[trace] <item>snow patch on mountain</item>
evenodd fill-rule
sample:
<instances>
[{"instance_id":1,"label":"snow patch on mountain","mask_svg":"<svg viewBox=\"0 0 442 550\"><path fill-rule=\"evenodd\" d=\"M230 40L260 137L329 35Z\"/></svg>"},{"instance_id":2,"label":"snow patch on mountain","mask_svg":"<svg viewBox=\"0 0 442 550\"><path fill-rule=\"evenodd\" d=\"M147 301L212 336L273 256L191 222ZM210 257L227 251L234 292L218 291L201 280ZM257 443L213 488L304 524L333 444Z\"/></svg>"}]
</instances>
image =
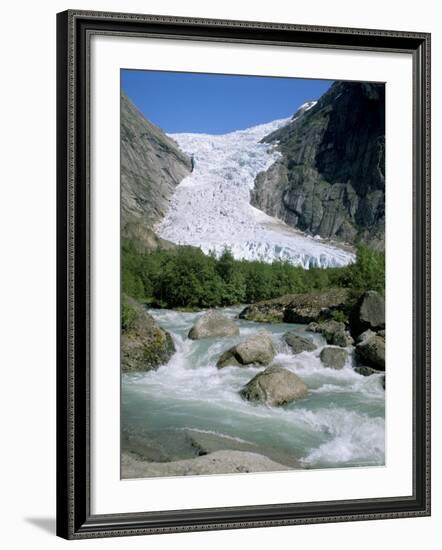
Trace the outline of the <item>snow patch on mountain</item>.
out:
<instances>
[{"instance_id":1,"label":"snow patch on mountain","mask_svg":"<svg viewBox=\"0 0 442 550\"><path fill-rule=\"evenodd\" d=\"M301 105L295 113L292 118L292 121L298 118L299 118L300 115L309 110L317 104L317 101L307 101Z\"/></svg>"},{"instance_id":2,"label":"snow patch on mountain","mask_svg":"<svg viewBox=\"0 0 442 550\"><path fill-rule=\"evenodd\" d=\"M178 244L200 247L206 253L213 251L218 255L228 246L235 258L271 262L278 260L287 260L294 265L307 267L318 266L324 267L345 265L355 260L352 253L306 235L291 228L281 221L266 214L250 204L250 194L257 174L268 169L280 156L275 144L259 143L266 136L294 119L286 118L222 135L197 134L187 133L169 134L187 155L193 155L195 164L193 172L179 184L172 198L168 212L160 224L155 228L159 236ZM312 108L310 104L301 107Z\"/></svg>"}]
</instances>

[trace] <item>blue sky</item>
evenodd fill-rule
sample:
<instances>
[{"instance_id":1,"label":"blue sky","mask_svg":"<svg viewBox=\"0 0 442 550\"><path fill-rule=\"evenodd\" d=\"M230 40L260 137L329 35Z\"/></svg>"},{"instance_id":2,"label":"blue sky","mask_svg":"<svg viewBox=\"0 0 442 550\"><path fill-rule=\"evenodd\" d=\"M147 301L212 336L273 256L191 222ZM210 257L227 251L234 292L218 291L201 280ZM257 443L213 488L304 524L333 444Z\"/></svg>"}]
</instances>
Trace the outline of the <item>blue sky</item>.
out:
<instances>
[{"instance_id":1,"label":"blue sky","mask_svg":"<svg viewBox=\"0 0 442 550\"><path fill-rule=\"evenodd\" d=\"M121 70L121 82L123 90L147 118L166 132L189 132L221 134L292 115L303 102L319 98L331 85L333 81L303 79L187 73L132 70Z\"/></svg>"}]
</instances>

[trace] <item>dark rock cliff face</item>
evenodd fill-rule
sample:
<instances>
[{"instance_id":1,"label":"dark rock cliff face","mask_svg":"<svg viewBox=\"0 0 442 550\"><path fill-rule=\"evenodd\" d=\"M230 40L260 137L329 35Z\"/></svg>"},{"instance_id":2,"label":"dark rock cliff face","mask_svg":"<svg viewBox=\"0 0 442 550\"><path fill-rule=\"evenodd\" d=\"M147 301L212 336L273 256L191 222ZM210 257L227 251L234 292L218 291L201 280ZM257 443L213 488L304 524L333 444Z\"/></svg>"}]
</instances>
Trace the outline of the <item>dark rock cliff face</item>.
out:
<instances>
[{"instance_id":1,"label":"dark rock cliff face","mask_svg":"<svg viewBox=\"0 0 442 550\"><path fill-rule=\"evenodd\" d=\"M289 124L264 138L264 142L276 142L282 157L269 170L258 175L251 196L251 203L271 215L278 217L290 225L312 234L353 243L360 238L377 248L384 248L385 200L385 89L384 84L337 82L323 95L315 106L302 113Z\"/></svg>"},{"instance_id":2,"label":"dark rock cliff face","mask_svg":"<svg viewBox=\"0 0 442 550\"><path fill-rule=\"evenodd\" d=\"M121 199L122 237L136 243L141 248L150 249L153 241L157 239L151 229L153 225L161 220L166 213L170 199L176 187L184 177L190 173L191 167L190 159L179 149L177 144L156 126L145 118L123 92L121 102Z\"/></svg>"}]
</instances>

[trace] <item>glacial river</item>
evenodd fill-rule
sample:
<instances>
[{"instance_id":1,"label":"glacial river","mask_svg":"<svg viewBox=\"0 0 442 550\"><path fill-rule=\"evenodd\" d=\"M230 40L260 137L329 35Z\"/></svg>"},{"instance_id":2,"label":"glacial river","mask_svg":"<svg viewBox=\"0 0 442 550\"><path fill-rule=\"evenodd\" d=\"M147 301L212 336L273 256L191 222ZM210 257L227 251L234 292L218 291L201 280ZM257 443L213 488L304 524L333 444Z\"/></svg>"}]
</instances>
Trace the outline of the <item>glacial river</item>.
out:
<instances>
[{"instance_id":1,"label":"glacial river","mask_svg":"<svg viewBox=\"0 0 442 550\"><path fill-rule=\"evenodd\" d=\"M379 374L364 378L352 369L352 354L343 370L325 369L318 356L325 343L321 335L307 333L319 347L315 351L292 355L281 337L287 330L295 330L301 335L305 335L305 326L288 324L265 324L239 320L240 336L225 338L211 338L194 341L187 338L188 331L201 313L185 313L168 310L150 310L151 314L163 328L169 331L173 337L177 351L168 363L155 371L137 374L124 374L122 380L122 429L136 441L149 447L149 438L163 451L150 458L157 461L192 457L184 433L219 434L236 444L250 444L256 452L278 458L279 452L283 464L295 464L307 468L318 468L383 465L385 460L385 395ZM237 392L264 367L227 367L219 370L215 364L221 353L241 340L264 329L271 333L278 352L272 364L282 365L300 376L308 386L309 397L282 407L272 407L243 400ZM228 308L223 310L227 316L236 317L241 308Z\"/></svg>"}]
</instances>

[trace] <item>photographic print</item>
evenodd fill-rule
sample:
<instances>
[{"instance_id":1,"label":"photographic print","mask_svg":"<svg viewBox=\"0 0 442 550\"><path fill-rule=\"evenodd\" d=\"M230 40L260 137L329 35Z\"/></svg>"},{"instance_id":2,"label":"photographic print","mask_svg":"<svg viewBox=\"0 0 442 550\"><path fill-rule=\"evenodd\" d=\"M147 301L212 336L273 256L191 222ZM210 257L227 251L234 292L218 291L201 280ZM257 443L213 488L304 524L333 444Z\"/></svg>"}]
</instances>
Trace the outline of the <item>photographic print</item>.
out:
<instances>
[{"instance_id":1,"label":"photographic print","mask_svg":"<svg viewBox=\"0 0 442 550\"><path fill-rule=\"evenodd\" d=\"M385 87L383 83L252 76L151 71L121 69L121 478L140 478L354 467L375 467L385 465Z\"/></svg>"},{"instance_id":2,"label":"photographic print","mask_svg":"<svg viewBox=\"0 0 442 550\"><path fill-rule=\"evenodd\" d=\"M430 33L155 15L68 10L57 14L57 536L73 539L416 517L431 514L430 379Z\"/></svg>"}]
</instances>

